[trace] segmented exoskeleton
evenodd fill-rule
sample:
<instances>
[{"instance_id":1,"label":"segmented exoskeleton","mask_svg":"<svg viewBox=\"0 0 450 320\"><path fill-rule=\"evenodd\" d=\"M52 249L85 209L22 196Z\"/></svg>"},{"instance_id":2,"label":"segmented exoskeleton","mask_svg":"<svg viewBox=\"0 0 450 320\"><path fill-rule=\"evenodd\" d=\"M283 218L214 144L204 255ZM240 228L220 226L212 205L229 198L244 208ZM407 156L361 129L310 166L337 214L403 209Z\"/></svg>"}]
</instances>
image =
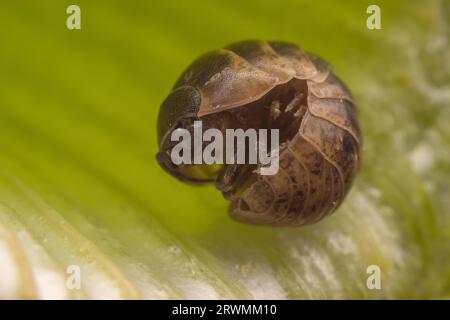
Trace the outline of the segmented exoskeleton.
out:
<instances>
[{"instance_id":1,"label":"segmented exoskeleton","mask_svg":"<svg viewBox=\"0 0 450 320\"><path fill-rule=\"evenodd\" d=\"M230 215L239 221L258 224L298 226L317 222L335 210L344 199L360 166L362 140L357 118L356 105L348 89L331 71L331 67L319 57L305 52L296 45L282 42L269 42L252 40L237 43L201 56L183 73L161 107L158 122L158 130L160 150L157 156L159 164L172 175L185 182L215 182L217 187L231 203ZM216 128L223 131L228 128L263 128L280 130L279 169L278 174L262 176L257 169L258 165L226 164L219 168L203 165L176 165L171 162L170 150L174 143L170 140L170 133L177 128L192 129L194 120L202 120L205 128Z\"/></svg>"}]
</instances>

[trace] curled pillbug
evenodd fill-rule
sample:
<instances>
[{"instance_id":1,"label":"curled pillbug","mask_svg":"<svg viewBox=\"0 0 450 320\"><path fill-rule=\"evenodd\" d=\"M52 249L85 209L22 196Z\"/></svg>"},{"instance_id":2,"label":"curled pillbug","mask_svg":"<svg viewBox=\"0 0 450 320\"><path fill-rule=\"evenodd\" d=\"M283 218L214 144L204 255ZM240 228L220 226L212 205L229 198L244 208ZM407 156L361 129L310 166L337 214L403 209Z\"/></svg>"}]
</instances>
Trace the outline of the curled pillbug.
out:
<instances>
[{"instance_id":1,"label":"curled pillbug","mask_svg":"<svg viewBox=\"0 0 450 320\"><path fill-rule=\"evenodd\" d=\"M201 56L183 73L161 106L158 122L158 137L160 150L156 156L161 167L180 180L193 183L214 182L216 186L230 202L230 216L242 222L279 226L298 226L317 222L334 211L344 199L361 164L362 135L358 123L356 105L348 89L331 71L331 67L319 57L303 51L300 47L289 43L251 40L237 43ZM171 138L173 132L181 128L194 132L195 121L202 121L203 128L214 128L223 132L227 129L279 129L279 171L273 175L261 175L260 164L175 164L170 155L175 143Z\"/></svg>"}]
</instances>

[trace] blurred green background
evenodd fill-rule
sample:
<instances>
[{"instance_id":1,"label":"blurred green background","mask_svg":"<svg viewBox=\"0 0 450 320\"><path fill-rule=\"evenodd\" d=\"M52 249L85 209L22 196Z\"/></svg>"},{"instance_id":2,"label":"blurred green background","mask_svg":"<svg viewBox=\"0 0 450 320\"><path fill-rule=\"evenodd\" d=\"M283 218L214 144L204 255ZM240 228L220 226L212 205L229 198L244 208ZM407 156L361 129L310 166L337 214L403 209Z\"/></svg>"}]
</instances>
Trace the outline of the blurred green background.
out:
<instances>
[{"instance_id":1,"label":"blurred green background","mask_svg":"<svg viewBox=\"0 0 450 320\"><path fill-rule=\"evenodd\" d=\"M450 1L302 1L298 0L156 1L23 1L1 1L0 6L0 272L0 298L282 298L450 298L450 202L449 198L450 96ZM159 106L184 68L200 54L243 39L283 40L293 42L327 60L351 89L359 105L359 114L364 136L364 166L345 204L331 217L318 224L296 229L247 226L234 222L227 216L227 203L213 186L197 187L182 184L163 172L156 163L156 122ZM382 30L366 29L367 8L373 2L381 7ZM66 8L72 3L81 6L81 30L66 29ZM382 290L369 290L366 286L368 265L381 267ZM81 266L81 290L71 290L66 286L68 265Z\"/></svg>"}]
</instances>

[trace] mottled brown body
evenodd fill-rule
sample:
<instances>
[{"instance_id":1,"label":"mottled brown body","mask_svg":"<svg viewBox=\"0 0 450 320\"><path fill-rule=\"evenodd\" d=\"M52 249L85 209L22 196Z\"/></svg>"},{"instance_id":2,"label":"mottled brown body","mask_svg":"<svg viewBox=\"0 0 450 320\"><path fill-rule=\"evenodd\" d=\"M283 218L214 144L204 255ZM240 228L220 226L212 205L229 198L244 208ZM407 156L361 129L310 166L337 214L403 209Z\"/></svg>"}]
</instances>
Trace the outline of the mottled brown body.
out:
<instances>
[{"instance_id":1,"label":"mottled brown body","mask_svg":"<svg viewBox=\"0 0 450 320\"><path fill-rule=\"evenodd\" d=\"M209 53L196 60L182 75L162 105L159 116L158 129L160 148L157 158L163 168L178 179L189 182L215 182L218 189L231 201L230 215L239 221L258 224L298 226L317 222L335 210L345 197L360 166L362 137L358 123L356 106L348 89L331 71L331 67L324 61L293 44L280 42L244 41ZM280 169L275 176L265 176L258 174L256 165L225 165L218 169L203 165L185 165L175 166L170 159L170 150L173 144L170 140L170 133L177 128L191 129L194 120L202 120L204 128L216 128L223 131L227 128L280 129Z\"/></svg>"}]
</instances>

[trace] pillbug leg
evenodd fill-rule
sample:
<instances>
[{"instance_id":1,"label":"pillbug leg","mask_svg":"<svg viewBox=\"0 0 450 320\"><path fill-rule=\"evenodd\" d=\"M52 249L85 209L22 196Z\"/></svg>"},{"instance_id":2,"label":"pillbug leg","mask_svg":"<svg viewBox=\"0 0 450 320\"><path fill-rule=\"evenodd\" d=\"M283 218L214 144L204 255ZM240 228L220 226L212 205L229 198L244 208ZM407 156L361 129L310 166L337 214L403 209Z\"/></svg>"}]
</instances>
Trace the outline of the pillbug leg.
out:
<instances>
[{"instance_id":1,"label":"pillbug leg","mask_svg":"<svg viewBox=\"0 0 450 320\"><path fill-rule=\"evenodd\" d=\"M215 183L216 187L225 194L231 191L233 187L233 183L236 179L239 173L239 165L234 164L236 165L225 165L224 167L219 174Z\"/></svg>"},{"instance_id":2,"label":"pillbug leg","mask_svg":"<svg viewBox=\"0 0 450 320\"><path fill-rule=\"evenodd\" d=\"M282 117L282 120L280 124L280 128L284 128L283 133L283 139L288 140L296 134L300 125L302 119L307 109L305 96L306 97L305 93L301 92L297 92L290 102L289 102L284 110Z\"/></svg>"},{"instance_id":3,"label":"pillbug leg","mask_svg":"<svg viewBox=\"0 0 450 320\"><path fill-rule=\"evenodd\" d=\"M234 164L232 165L225 165L219 173L215 183L216 187L222 192L225 198L229 199L241 186L243 181L245 181L252 172L255 166L249 165L244 165Z\"/></svg>"},{"instance_id":4,"label":"pillbug leg","mask_svg":"<svg viewBox=\"0 0 450 320\"><path fill-rule=\"evenodd\" d=\"M271 122L275 122L279 117L281 113L280 106L280 102L276 100L274 102L273 100L269 108L270 112L270 120Z\"/></svg>"},{"instance_id":5,"label":"pillbug leg","mask_svg":"<svg viewBox=\"0 0 450 320\"><path fill-rule=\"evenodd\" d=\"M287 105L284 111L285 113L297 110L300 103L304 96L305 95L301 92L297 92L294 97Z\"/></svg>"}]
</instances>

